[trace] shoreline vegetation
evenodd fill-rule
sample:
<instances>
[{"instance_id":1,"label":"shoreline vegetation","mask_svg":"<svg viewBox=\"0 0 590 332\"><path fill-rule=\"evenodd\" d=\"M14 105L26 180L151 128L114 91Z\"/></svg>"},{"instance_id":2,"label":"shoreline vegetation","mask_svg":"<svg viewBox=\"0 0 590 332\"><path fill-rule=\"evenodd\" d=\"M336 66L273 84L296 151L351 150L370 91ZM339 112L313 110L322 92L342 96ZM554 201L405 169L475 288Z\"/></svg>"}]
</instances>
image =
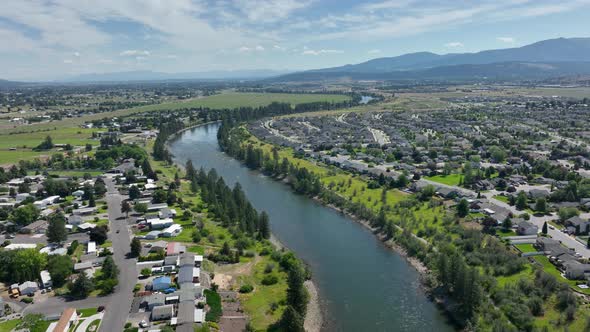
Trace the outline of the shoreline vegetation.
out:
<instances>
[{"instance_id":1,"label":"shoreline vegetation","mask_svg":"<svg viewBox=\"0 0 590 332\"><path fill-rule=\"evenodd\" d=\"M586 322L587 305L577 300L568 286L541 269L529 269L529 262L492 234L465 226L463 220L440 200L434 197L434 190L425 190L412 194L401 192L396 181L380 181L368 179L331 167L308 161L301 152L263 142L249 132L244 123L275 115L270 111L253 114L227 114L218 133L218 141L223 151L252 169L290 185L295 193L320 200L323 205L333 205L362 221L384 242L401 255L424 276L422 281L432 299L458 329L489 331L543 331L554 328L583 329Z\"/></svg>"}]
</instances>

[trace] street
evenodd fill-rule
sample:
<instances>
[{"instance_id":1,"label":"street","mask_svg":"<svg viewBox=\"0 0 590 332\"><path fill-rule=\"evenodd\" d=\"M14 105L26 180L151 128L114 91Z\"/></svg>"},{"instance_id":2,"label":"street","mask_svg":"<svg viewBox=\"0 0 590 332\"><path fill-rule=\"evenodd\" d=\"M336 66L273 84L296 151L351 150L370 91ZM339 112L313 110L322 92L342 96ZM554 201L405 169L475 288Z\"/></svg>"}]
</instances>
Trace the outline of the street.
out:
<instances>
[{"instance_id":1,"label":"street","mask_svg":"<svg viewBox=\"0 0 590 332\"><path fill-rule=\"evenodd\" d=\"M119 276L119 283L114 294L109 299L103 321L100 327L100 332L105 332L122 331L130 310L133 298L133 289L138 277L136 263L136 259L126 258L130 248L130 236L125 217L121 212L121 203L123 198L118 192L111 178L105 178L105 183L107 187L107 192L106 197L108 208L108 212L110 223L110 236L113 246L113 258L120 271Z\"/></svg>"}]
</instances>

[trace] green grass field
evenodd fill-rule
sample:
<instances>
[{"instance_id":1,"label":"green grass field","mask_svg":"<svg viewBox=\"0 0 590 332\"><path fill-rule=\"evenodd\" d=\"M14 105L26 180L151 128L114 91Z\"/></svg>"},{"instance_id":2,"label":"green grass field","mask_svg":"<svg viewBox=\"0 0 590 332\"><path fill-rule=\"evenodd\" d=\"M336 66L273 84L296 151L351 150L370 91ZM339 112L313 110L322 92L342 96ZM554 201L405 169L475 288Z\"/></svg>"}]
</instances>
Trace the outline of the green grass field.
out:
<instances>
[{"instance_id":1,"label":"green grass field","mask_svg":"<svg viewBox=\"0 0 590 332\"><path fill-rule=\"evenodd\" d=\"M16 319L15 320L11 320L0 323L0 332L9 332L13 330L20 322L20 320Z\"/></svg>"},{"instance_id":2,"label":"green grass field","mask_svg":"<svg viewBox=\"0 0 590 332\"><path fill-rule=\"evenodd\" d=\"M148 105L113 111L93 114L78 118L70 118L58 121L46 123L41 123L2 130L1 135L30 132L36 132L41 131L46 133L67 128L75 128L88 121L97 120L107 118L127 116L138 113L168 109L176 109L198 107L208 107L214 109L220 109L242 107L253 107L264 106L274 102L285 102L294 104L322 101L343 101L351 98L344 95L320 94L293 94L271 93L248 93L228 92L222 94L204 97L196 99L162 103L163 104Z\"/></svg>"},{"instance_id":3,"label":"green grass field","mask_svg":"<svg viewBox=\"0 0 590 332\"><path fill-rule=\"evenodd\" d=\"M508 204L509 200L507 196L500 195L496 195L492 197L497 200Z\"/></svg>"},{"instance_id":4,"label":"green grass field","mask_svg":"<svg viewBox=\"0 0 590 332\"><path fill-rule=\"evenodd\" d=\"M443 184L453 186L458 186L462 178L462 174L452 174L448 175L438 175L430 177L425 177L425 179Z\"/></svg>"},{"instance_id":5,"label":"green grass field","mask_svg":"<svg viewBox=\"0 0 590 332\"><path fill-rule=\"evenodd\" d=\"M523 253L536 252L538 251L534 248L532 244L515 244L514 246L521 252Z\"/></svg>"}]
</instances>

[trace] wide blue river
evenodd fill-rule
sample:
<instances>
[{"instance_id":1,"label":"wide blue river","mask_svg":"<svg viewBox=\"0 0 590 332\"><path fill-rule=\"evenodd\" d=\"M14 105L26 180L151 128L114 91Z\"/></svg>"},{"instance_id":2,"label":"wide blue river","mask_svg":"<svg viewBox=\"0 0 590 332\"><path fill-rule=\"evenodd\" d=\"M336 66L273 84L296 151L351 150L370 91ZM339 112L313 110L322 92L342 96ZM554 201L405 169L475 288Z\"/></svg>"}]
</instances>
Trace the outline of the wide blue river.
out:
<instances>
[{"instance_id":1,"label":"wide blue river","mask_svg":"<svg viewBox=\"0 0 590 332\"><path fill-rule=\"evenodd\" d=\"M178 162L184 163L190 158L196 167L215 168L230 186L239 181L254 206L260 211L265 210L270 215L272 232L285 245L311 266L314 282L318 288L324 313L324 331L453 331L444 316L426 296L420 286L418 273L400 256L386 247L369 231L347 217L308 198L294 194L288 186L250 170L220 151L216 136L219 124L215 123L184 131L170 142L171 150Z\"/></svg>"}]
</instances>

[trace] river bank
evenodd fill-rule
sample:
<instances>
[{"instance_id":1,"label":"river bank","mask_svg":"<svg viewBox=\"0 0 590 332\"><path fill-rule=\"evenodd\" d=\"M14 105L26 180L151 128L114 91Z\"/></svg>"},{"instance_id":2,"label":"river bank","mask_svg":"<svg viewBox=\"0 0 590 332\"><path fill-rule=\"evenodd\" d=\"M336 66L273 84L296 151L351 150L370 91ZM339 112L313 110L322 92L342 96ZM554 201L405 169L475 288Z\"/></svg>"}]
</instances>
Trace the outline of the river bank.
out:
<instances>
[{"instance_id":1,"label":"river bank","mask_svg":"<svg viewBox=\"0 0 590 332\"><path fill-rule=\"evenodd\" d=\"M215 168L230 186L240 183L245 193L256 209L267 211L271 220L271 232L300 258L306 262L313 273L313 283L316 287L321 308L315 311L323 314L321 328L315 328L350 332L368 329L372 331L412 331L421 330L452 331L445 318L425 293L420 285L420 274L400 255L386 246L369 231L359 226L347 216L301 195L296 194L278 179L270 178L250 169L220 150L217 138L219 123L186 131L169 144L178 163L184 164L191 159L196 167ZM316 293L309 289L310 296ZM308 314L311 320L314 315Z\"/></svg>"},{"instance_id":2,"label":"river bank","mask_svg":"<svg viewBox=\"0 0 590 332\"><path fill-rule=\"evenodd\" d=\"M306 332L318 332L321 330L323 322L323 312L320 303L319 293L315 284L312 280L306 280L304 285L309 295L308 305L304 323ZM166 148L170 150L170 142L184 132L194 128L209 125L220 121L212 121L205 123L197 124L186 127L170 136L166 142ZM281 242L276 236L277 235L271 233L271 236L269 240L277 250L288 249L288 247ZM185 171L185 166L180 163L178 159L174 159L174 165L181 170Z\"/></svg>"}]
</instances>

